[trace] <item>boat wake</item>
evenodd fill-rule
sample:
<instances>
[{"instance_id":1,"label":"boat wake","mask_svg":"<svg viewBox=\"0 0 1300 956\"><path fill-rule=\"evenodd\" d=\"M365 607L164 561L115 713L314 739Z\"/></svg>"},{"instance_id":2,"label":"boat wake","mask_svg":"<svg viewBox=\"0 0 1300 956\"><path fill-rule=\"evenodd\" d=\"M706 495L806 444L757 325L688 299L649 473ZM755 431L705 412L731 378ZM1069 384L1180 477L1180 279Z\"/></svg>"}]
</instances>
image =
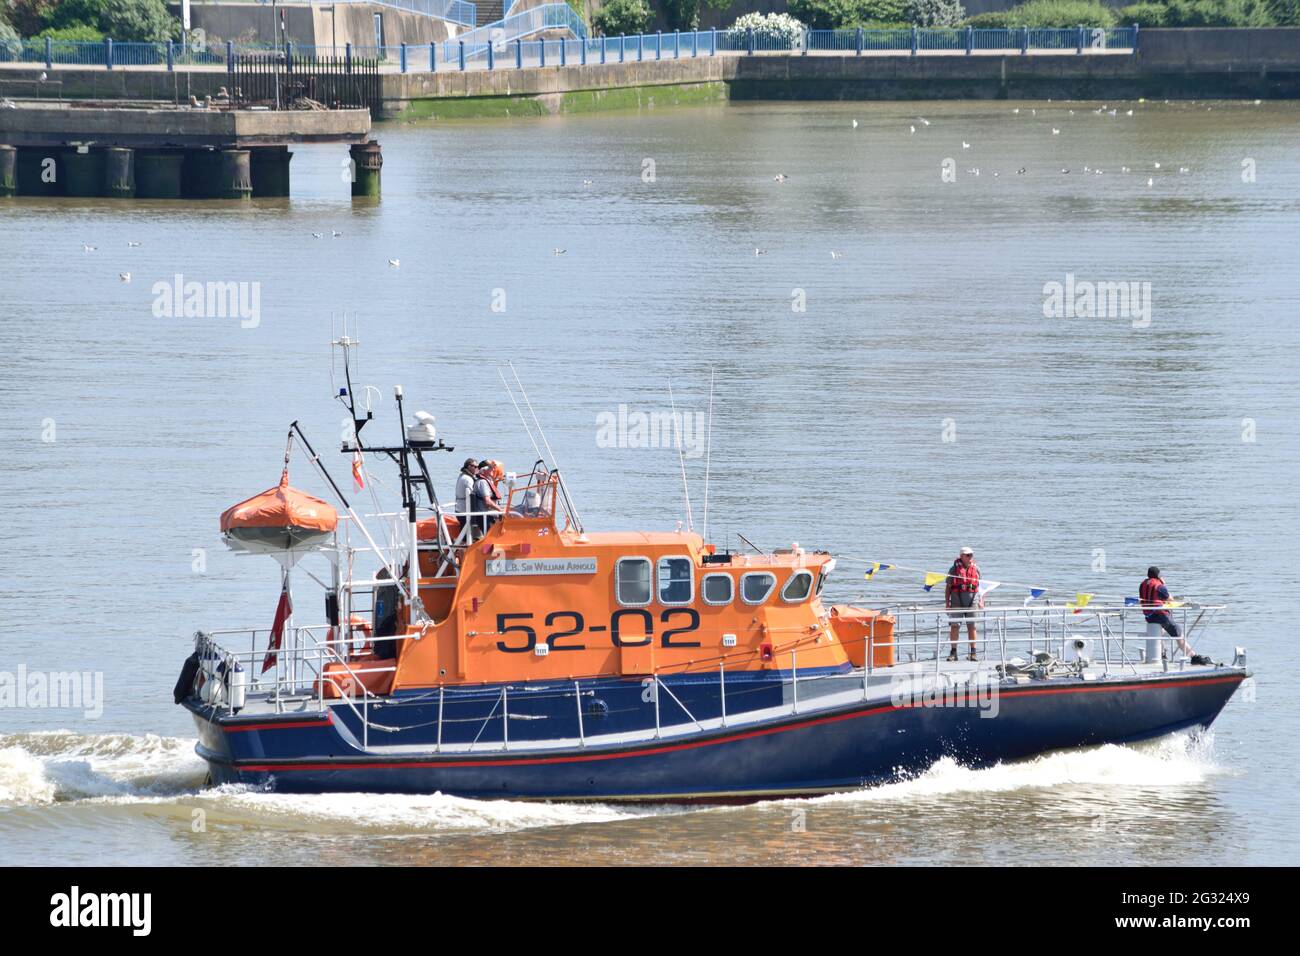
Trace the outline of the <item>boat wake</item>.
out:
<instances>
[{"instance_id":1,"label":"boat wake","mask_svg":"<svg viewBox=\"0 0 1300 956\"><path fill-rule=\"evenodd\" d=\"M37 805L96 798L174 795L198 789L206 777L206 765L194 754L194 741L153 735L109 734L83 734L62 730L0 735L0 806Z\"/></svg>"},{"instance_id":2,"label":"boat wake","mask_svg":"<svg viewBox=\"0 0 1300 956\"><path fill-rule=\"evenodd\" d=\"M942 758L925 771L890 784L816 798L807 802L821 804L864 802L901 802L951 796L993 794L1077 787L1084 791L1099 788L1164 788L1196 784L1227 771L1213 760L1213 732L1198 734L1180 733L1133 745L1110 744L1083 750L1058 751L1027 760L978 769L964 767L948 757Z\"/></svg>"},{"instance_id":3,"label":"boat wake","mask_svg":"<svg viewBox=\"0 0 1300 956\"><path fill-rule=\"evenodd\" d=\"M88 735L61 730L0 736L0 811L21 811L23 819L51 807L116 817L136 811L154 817L190 819L196 809L203 809L208 825L247 826L284 830L308 829L388 835L437 831L504 832L546 827L610 822L686 811L682 808L469 800L440 794L424 795L353 793L306 795L275 794L240 786L205 787L206 765L194 752L195 740L151 735L110 734Z\"/></svg>"}]
</instances>

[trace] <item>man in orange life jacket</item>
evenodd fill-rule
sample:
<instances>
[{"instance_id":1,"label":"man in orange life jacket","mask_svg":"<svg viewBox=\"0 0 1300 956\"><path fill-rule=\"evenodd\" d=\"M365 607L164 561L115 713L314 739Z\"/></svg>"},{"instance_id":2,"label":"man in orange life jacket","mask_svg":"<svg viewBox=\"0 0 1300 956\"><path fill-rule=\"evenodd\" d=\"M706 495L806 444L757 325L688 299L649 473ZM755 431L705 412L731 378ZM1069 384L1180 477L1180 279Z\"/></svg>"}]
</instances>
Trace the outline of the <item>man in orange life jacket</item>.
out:
<instances>
[{"instance_id":1,"label":"man in orange life jacket","mask_svg":"<svg viewBox=\"0 0 1300 956\"><path fill-rule=\"evenodd\" d=\"M970 651L968 660L977 661L976 650L977 633L974 618L974 609L978 602L979 583L980 577L978 568L973 559L973 550L964 546L948 572L945 588L945 606L949 608L951 652L947 660L954 661L958 659L958 632L961 621L965 619Z\"/></svg>"},{"instance_id":2,"label":"man in orange life jacket","mask_svg":"<svg viewBox=\"0 0 1300 956\"><path fill-rule=\"evenodd\" d=\"M1190 647L1182 637L1179 629L1172 619L1168 611L1162 609L1163 605L1172 600L1169 591L1160 576L1160 568L1153 566L1148 569L1147 578L1139 585L1139 602L1147 622L1148 652L1148 660L1159 660L1162 655L1159 636L1162 630L1171 637L1177 639L1181 649L1190 657L1195 657Z\"/></svg>"}]
</instances>

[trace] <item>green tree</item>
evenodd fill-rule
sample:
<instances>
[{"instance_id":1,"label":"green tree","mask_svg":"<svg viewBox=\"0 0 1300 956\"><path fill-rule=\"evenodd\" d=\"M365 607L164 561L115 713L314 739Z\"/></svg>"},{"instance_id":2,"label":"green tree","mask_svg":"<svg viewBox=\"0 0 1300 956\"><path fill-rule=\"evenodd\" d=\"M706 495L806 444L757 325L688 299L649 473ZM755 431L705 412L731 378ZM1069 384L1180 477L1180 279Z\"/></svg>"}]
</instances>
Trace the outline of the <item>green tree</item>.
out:
<instances>
[{"instance_id":1,"label":"green tree","mask_svg":"<svg viewBox=\"0 0 1300 956\"><path fill-rule=\"evenodd\" d=\"M9 0L5 13L9 22L21 36L34 36L49 25L51 16L57 5L57 0Z\"/></svg>"},{"instance_id":2,"label":"green tree","mask_svg":"<svg viewBox=\"0 0 1300 956\"><path fill-rule=\"evenodd\" d=\"M612 0L593 16L591 26L602 36L630 35L644 33L648 28L652 16L652 12L647 0Z\"/></svg>"},{"instance_id":3,"label":"green tree","mask_svg":"<svg viewBox=\"0 0 1300 956\"><path fill-rule=\"evenodd\" d=\"M789 0L790 13L812 29L831 29L876 24L895 24L907 21L908 0Z\"/></svg>"},{"instance_id":4,"label":"green tree","mask_svg":"<svg viewBox=\"0 0 1300 956\"><path fill-rule=\"evenodd\" d=\"M179 36L179 22L168 13L163 0L62 0L54 10L47 25L56 28L66 28L78 25L93 27L104 35L116 40L133 41L161 41Z\"/></svg>"}]
</instances>

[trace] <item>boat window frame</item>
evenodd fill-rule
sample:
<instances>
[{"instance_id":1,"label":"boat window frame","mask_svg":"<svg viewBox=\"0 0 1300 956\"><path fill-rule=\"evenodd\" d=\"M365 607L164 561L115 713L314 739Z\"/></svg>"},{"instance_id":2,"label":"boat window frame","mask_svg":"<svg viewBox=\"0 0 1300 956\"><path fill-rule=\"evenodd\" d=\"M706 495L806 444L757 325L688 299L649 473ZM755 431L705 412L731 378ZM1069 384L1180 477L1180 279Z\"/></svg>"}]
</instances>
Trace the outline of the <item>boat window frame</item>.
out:
<instances>
[{"instance_id":1,"label":"boat window frame","mask_svg":"<svg viewBox=\"0 0 1300 956\"><path fill-rule=\"evenodd\" d=\"M688 554L665 554L659 556L654 563L654 596L658 603L667 607L679 607L693 605L696 574L694 559ZM660 574L660 562L673 560L686 561L688 572L686 599L680 601L669 601L663 598L663 584Z\"/></svg>"},{"instance_id":2,"label":"boat window frame","mask_svg":"<svg viewBox=\"0 0 1300 956\"><path fill-rule=\"evenodd\" d=\"M792 573L781 588L781 599L783 603L795 605L808 601L813 595L814 581L812 573L809 569L799 568ZM792 584L801 577L808 579L808 588L802 597L794 599L787 597L787 592Z\"/></svg>"},{"instance_id":3,"label":"boat window frame","mask_svg":"<svg viewBox=\"0 0 1300 956\"><path fill-rule=\"evenodd\" d=\"M743 603L750 606L759 606L766 603L776 589L777 581L775 573L768 571L752 571L744 573L741 577L739 592ZM745 594L745 581L752 577L765 577L770 579L770 585L762 598L756 601L751 601Z\"/></svg>"},{"instance_id":4,"label":"boat window frame","mask_svg":"<svg viewBox=\"0 0 1300 956\"><path fill-rule=\"evenodd\" d=\"M614 577L616 602L623 607L647 607L653 602L655 594L655 562L647 555L625 555L615 561ZM648 596L646 601L642 603L630 603L623 600L621 589L622 578L621 567L625 561L640 561L649 566L647 578L648 590Z\"/></svg>"},{"instance_id":5,"label":"boat window frame","mask_svg":"<svg viewBox=\"0 0 1300 956\"><path fill-rule=\"evenodd\" d=\"M823 565L818 571L817 578L813 594L813 597L820 598L828 577L828 573Z\"/></svg>"},{"instance_id":6,"label":"boat window frame","mask_svg":"<svg viewBox=\"0 0 1300 956\"><path fill-rule=\"evenodd\" d=\"M710 572L701 576L700 585L700 598L706 605L716 607L730 606L734 602L737 591L735 578L732 574L725 572ZM725 578L729 583L729 595L726 601L714 601L709 599L706 590L706 582L712 578Z\"/></svg>"}]
</instances>

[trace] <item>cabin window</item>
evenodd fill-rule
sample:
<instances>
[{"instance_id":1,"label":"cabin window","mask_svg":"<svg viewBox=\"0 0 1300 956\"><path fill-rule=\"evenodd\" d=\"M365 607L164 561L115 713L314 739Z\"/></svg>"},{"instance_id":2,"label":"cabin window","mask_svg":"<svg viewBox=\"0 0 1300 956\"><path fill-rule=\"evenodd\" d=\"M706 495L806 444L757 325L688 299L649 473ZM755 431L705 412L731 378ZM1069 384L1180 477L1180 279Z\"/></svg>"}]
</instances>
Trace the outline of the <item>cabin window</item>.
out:
<instances>
[{"instance_id":1,"label":"cabin window","mask_svg":"<svg viewBox=\"0 0 1300 956\"><path fill-rule=\"evenodd\" d=\"M828 573L824 570L819 570L815 592L816 596L820 597L828 576Z\"/></svg>"},{"instance_id":2,"label":"cabin window","mask_svg":"<svg viewBox=\"0 0 1300 956\"><path fill-rule=\"evenodd\" d=\"M812 591L813 581L811 572L804 570L798 570L787 581L782 590L782 599L789 603L797 603L806 599Z\"/></svg>"},{"instance_id":3,"label":"cabin window","mask_svg":"<svg viewBox=\"0 0 1300 956\"><path fill-rule=\"evenodd\" d=\"M706 574L702 581L702 597L705 603L709 605L717 606L730 604L734 597L734 581L731 575L720 573Z\"/></svg>"},{"instance_id":4,"label":"cabin window","mask_svg":"<svg viewBox=\"0 0 1300 956\"><path fill-rule=\"evenodd\" d=\"M645 606L651 602L651 561L647 558L626 558L618 561L616 568L616 590L618 602L626 606Z\"/></svg>"},{"instance_id":5,"label":"cabin window","mask_svg":"<svg viewBox=\"0 0 1300 956\"><path fill-rule=\"evenodd\" d=\"M659 602L666 605L685 605L691 603L693 596L693 563L690 557L661 557L657 563Z\"/></svg>"},{"instance_id":6,"label":"cabin window","mask_svg":"<svg viewBox=\"0 0 1300 956\"><path fill-rule=\"evenodd\" d=\"M775 587L776 581L775 575L765 572L756 572L743 575L741 582L741 596L745 603L755 605L763 603Z\"/></svg>"}]
</instances>

